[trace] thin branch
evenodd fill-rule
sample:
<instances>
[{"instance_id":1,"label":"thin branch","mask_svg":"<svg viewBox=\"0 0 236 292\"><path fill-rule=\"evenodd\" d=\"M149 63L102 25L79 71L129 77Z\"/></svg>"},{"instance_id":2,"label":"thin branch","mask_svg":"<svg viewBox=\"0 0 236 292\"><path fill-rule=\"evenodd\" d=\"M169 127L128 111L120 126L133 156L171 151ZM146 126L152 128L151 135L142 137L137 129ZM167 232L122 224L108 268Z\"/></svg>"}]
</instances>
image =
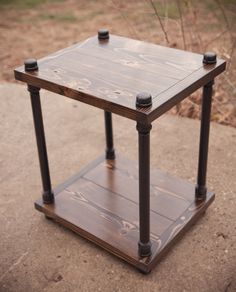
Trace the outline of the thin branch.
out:
<instances>
[{"instance_id":1,"label":"thin branch","mask_svg":"<svg viewBox=\"0 0 236 292\"><path fill-rule=\"evenodd\" d=\"M221 12L225 22L226 26L226 31L229 33L232 44L232 46L230 52L230 56L228 64L228 72L232 62L232 55L233 55L236 44L236 40L232 32L232 26L229 21L227 15L225 11L225 9L220 0L215 0Z\"/></svg>"},{"instance_id":2,"label":"thin branch","mask_svg":"<svg viewBox=\"0 0 236 292\"><path fill-rule=\"evenodd\" d=\"M222 13L224 19L226 24L227 28L230 29L230 24L227 17L224 9L222 5L220 0L215 0L215 1L217 4Z\"/></svg>"},{"instance_id":3,"label":"thin branch","mask_svg":"<svg viewBox=\"0 0 236 292\"><path fill-rule=\"evenodd\" d=\"M223 31L218 34L217 35L217 36L212 39L204 46L204 50L213 42L219 38L224 34L228 32L228 29L227 29Z\"/></svg>"},{"instance_id":4,"label":"thin branch","mask_svg":"<svg viewBox=\"0 0 236 292\"><path fill-rule=\"evenodd\" d=\"M165 19L164 17L165 27L168 32L168 19L169 21L168 12L168 0L164 0L165 10Z\"/></svg>"},{"instance_id":5,"label":"thin branch","mask_svg":"<svg viewBox=\"0 0 236 292\"><path fill-rule=\"evenodd\" d=\"M228 18L225 12L225 10L223 6L222 5L221 1L219 0L215 0L216 4L217 3L220 10L222 14L225 21L226 26L229 31L231 38L232 41L233 37L231 30L231 26L228 20Z\"/></svg>"},{"instance_id":6,"label":"thin branch","mask_svg":"<svg viewBox=\"0 0 236 292\"><path fill-rule=\"evenodd\" d=\"M203 45L202 39L200 34L199 34L196 22L197 16L197 11L193 5L191 0L189 0L187 3L188 8L194 19L193 23L189 25L189 27L191 31L191 33L193 33L196 38L198 42L198 46L200 51L202 51ZM192 27L194 24L194 29L192 29Z\"/></svg>"},{"instance_id":7,"label":"thin branch","mask_svg":"<svg viewBox=\"0 0 236 292\"><path fill-rule=\"evenodd\" d=\"M123 10L119 8L113 1L114 0L110 0L114 8L119 11L120 14L126 22L130 31L132 36L133 36L137 39L139 40L141 38L139 38L137 33L136 32L136 31L129 21L127 17L122 11Z\"/></svg>"},{"instance_id":8,"label":"thin branch","mask_svg":"<svg viewBox=\"0 0 236 292\"><path fill-rule=\"evenodd\" d=\"M166 42L169 44L170 43L168 37L167 33L165 29L161 19L159 15L155 5L153 1L154 0L150 0L150 3L152 7L159 22L162 30L164 34Z\"/></svg>"},{"instance_id":9,"label":"thin branch","mask_svg":"<svg viewBox=\"0 0 236 292\"><path fill-rule=\"evenodd\" d=\"M227 76L226 74L222 74L222 76L229 85L230 85L234 92L236 92L236 87L230 80Z\"/></svg>"},{"instance_id":10,"label":"thin branch","mask_svg":"<svg viewBox=\"0 0 236 292\"><path fill-rule=\"evenodd\" d=\"M184 27L182 12L181 5L179 0L176 0L179 14L180 18L181 30L183 41L185 51L187 47L186 44L185 34Z\"/></svg>"},{"instance_id":11,"label":"thin branch","mask_svg":"<svg viewBox=\"0 0 236 292\"><path fill-rule=\"evenodd\" d=\"M230 53L230 57L229 60L227 68L228 66L228 71L230 69L232 61L233 54L236 46L236 38L234 38L232 46Z\"/></svg>"}]
</instances>

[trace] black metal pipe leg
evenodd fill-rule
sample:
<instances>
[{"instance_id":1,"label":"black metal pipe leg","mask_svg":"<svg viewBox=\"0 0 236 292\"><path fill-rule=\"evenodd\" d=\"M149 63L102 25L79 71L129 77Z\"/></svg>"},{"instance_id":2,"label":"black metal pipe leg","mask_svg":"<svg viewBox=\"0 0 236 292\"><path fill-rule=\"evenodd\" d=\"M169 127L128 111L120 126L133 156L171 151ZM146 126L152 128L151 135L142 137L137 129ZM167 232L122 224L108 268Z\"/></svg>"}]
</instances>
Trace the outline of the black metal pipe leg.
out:
<instances>
[{"instance_id":1,"label":"black metal pipe leg","mask_svg":"<svg viewBox=\"0 0 236 292\"><path fill-rule=\"evenodd\" d=\"M139 138L139 217L140 237L138 245L139 249L139 256L143 257L151 255L150 229L150 131L152 126L149 124L143 124L138 122L137 127Z\"/></svg>"},{"instance_id":2,"label":"black metal pipe leg","mask_svg":"<svg viewBox=\"0 0 236 292\"><path fill-rule=\"evenodd\" d=\"M105 124L106 142L106 159L115 159L115 151L113 145L113 135L112 120L112 116L110 112L104 111Z\"/></svg>"},{"instance_id":3,"label":"black metal pipe leg","mask_svg":"<svg viewBox=\"0 0 236 292\"><path fill-rule=\"evenodd\" d=\"M51 188L50 172L49 171L47 152L45 138L43 122L41 106L39 91L41 89L30 85L28 85L28 91L30 92L32 109L34 122L35 131L38 151L40 167L42 181L43 191L42 198L43 196L43 202L49 204L54 202L54 195Z\"/></svg>"},{"instance_id":4,"label":"black metal pipe leg","mask_svg":"<svg viewBox=\"0 0 236 292\"><path fill-rule=\"evenodd\" d=\"M203 87L202 106L201 120L200 139L199 149L198 168L198 172L197 183L195 191L195 195L196 199L201 200L205 200L207 191L206 182L207 165L208 153L209 136L210 126L211 109L212 97L212 92L213 88L214 80L212 80Z\"/></svg>"}]
</instances>

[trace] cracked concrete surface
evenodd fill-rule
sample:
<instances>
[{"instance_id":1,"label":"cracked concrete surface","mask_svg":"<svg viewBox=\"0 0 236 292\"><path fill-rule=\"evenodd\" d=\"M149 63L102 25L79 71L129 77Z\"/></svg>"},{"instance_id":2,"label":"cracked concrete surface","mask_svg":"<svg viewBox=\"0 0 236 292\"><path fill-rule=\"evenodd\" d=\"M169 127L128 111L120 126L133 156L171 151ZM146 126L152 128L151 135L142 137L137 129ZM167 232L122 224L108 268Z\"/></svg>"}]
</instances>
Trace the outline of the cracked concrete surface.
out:
<instances>
[{"instance_id":1,"label":"cracked concrete surface","mask_svg":"<svg viewBox=\"0 0 236 292\"><path fill-rule=\"evenodd\" d=\"M33 203L40 196L41 184L35 139L29 97L25 86L10 84L0 84L0 91L0 131L1 135L0 144L0 291L15 291L19 292L38 291L174 291L236 291L236 182L235 178L236 160L236 129L212 123L211 130L208 175L208 187L216 192L216 200L198 222L172 249L148 277L141 274L132 267L111 255L70 231L47 219L34 209ZM42 91L42 103L52 180L54 186L66 179L99 155L104 150L104 128L102 111L48 92ZM195 181L198 150L199 121L191 120L165 115L153 124L151 136L151 159L152 165L192 181ZM137 159L137 136L134 122L114 115L115 146L117 150L132 159Z\"/></svg>"}]
</instances>

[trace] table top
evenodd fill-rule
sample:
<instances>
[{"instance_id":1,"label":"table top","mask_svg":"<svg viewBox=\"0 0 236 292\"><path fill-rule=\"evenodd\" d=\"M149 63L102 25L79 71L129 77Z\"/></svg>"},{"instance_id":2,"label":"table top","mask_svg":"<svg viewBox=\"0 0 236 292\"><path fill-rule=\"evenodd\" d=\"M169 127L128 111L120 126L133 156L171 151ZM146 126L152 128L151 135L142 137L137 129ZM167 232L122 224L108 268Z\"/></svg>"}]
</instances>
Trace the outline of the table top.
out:
<instances>
[{"instance_id":1,"label":"table top","mask_svg":"<svg viewBox=\"0 0 236 292\"><path fill-rule=\"evenodd\" d=\"M38 70L29 72L25 71L24 66L15 69L15 78L31 85L36 86L103 109L140 122L151 122L182 100L197 89L210 81L216 76L225 70L226 62L218 58L216 64L208 65L203 64L203 55L157 45L114 35L110 35L109 39L105 40L99 40L97 36L91 38L38 60ZM136 107L136 96L141 92L146 92L151 94L152 98L152 106L144 108Z\"/></svg>"}]
</instances>

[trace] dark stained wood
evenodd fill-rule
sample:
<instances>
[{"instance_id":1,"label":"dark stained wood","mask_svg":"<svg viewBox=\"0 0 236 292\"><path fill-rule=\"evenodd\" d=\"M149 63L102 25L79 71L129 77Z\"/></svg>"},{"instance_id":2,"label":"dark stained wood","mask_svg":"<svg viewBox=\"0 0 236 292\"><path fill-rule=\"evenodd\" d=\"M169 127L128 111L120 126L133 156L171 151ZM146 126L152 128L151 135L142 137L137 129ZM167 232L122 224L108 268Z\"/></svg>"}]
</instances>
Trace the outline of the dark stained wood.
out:
<instances>
[{"instance_id":1,"label":"dark stained wood","mask_svg":"<svg viewBox=\"0 0 236 292\"><path fill-rule=\"evenodd\" d=\"M192 183L188 182L185 180L178 177L174 177L166 172L162 171L158 169L152 169L150 179L152 188L154 188L165 193L184 200L192 201ZM128 160L122 156L117 156L120 158L114 161L108 160L105 162L109 168L113 169L117 169L121 172L127 173L127 176L131 177L135 180L138 180L138 163L129 163L129 160ZM184 192L182 191L185 187ZM181 190L181 192L178 191Z\"/></svg>"},{"instance_id":2,"label":"dark stained wood","mask_svg":"<svg viewBox=\"0 0 236 292\"><path fill-rule=\"evenodd\" d=\"M149 257L140 258L138 254L139 227L138 210L137 172L137 165L129 160L123 158L119 155L115 161L111 160L106 160L102 157L92 163L85 169L54 190L55 196L55 204L43 204L41 200L35 202L35 207L49 217L109 251L133 265L145 273L149 272L181 234L191 226L214 199L214 195L208 192L206 201L200 202L195 202L194 198L195 186L182 180L178 183L178 179L156 170L152 178L151 211L151 227L152 255ZM153 193L154 185L158 191ZM123 178L123 187L119 186Z\"/></svg>"},{"instance_id":3,"label":"dark stained wood","mask_svg":"<svg viewBox=\"0 0 236 292\"><path fill-rule=\"evenodd\" d=\"M99 41L96 36L39 60L38 64L33 60L27 62L27 73L22 66L14 71L16 79L26 82L33 93L37 93L42 88L105 110L107 134L107 148L111 153L107 156L110 160L101 157L54 190L55 202L50 204L44 204L41 199L35 203L35 208L45 214L47 218L51 218L128 262L147 274L177 239L191 226L206 209L214 199L214 194L208 191L205 200L195 200L195 185L158 170L151 171L150 180L150 238L149 237L149 172L149 132L151 128L151 122L200 87L210 82L225 69L225 61L220 59L213 65L202 65L202 55L160 46L116 36L110 35L109 40ZM139 159L142 172L138 172L138 165L120 156L114 160L111 118L111 112L137 121L137 129L139 133ZM141 92L147 92L146 96L152 95L152 106L145 108L136 108L136 95ZM205 169L207 159L203 159ZM150 257L150 240L152 244ZM210 121L208 113L207 124ZM46 145L43 150L46 154ZM206 131L205 136L210 136ZM139 178L141 183L139 187Z\"/></svg>"},{"instance_id":4,"label":"dark stained wood","mask_svg":"<svg viewBox=\"0 0 236 292\"><path fill-rule=\"evenodd\" d=\"M15 69L15 78L31 85L39 87L80 101L137 121L150 122L154 120L197 89L205 84L225 70L225 61L218 59L216 65L202 65L202 55L160 46L152 44L113 35L110 35L110 40L99 42L97 37L93 37L42 59L38 60L39 71L35 72L25 72L23 67ZM151 92L153 99L153 103L152 107L144 109L137 109L135 104L136 96L141 91Z\"/></svg>"},{"instance_id":5,"label":"dark stained wood","mask_svg":"<svg viewBox=\"0 0 236 292\"><path fill-rule=\"evenodd\" d=\"M99 165L84 175L85 178L91 181L104 188L107 188L113 192L122 196L134 202L138 203L138 184L137 173L130 173L126 171L122 171L118 168L110 168L110 163L104 163ZM179 216L188 206L189 202L181 197L167 191L165 191L166 186L164 185L162 189L158 187L159 178L157 175L157 179L155 183L151 185L150 197L151 201L151 210L172 220L176 220ZM190 198L192 193L192 187L191 192L187 194ZM117 162L111 162L114 164ZM105 167L106 171L103 171Z\"/></svg>"}]
</instances>

